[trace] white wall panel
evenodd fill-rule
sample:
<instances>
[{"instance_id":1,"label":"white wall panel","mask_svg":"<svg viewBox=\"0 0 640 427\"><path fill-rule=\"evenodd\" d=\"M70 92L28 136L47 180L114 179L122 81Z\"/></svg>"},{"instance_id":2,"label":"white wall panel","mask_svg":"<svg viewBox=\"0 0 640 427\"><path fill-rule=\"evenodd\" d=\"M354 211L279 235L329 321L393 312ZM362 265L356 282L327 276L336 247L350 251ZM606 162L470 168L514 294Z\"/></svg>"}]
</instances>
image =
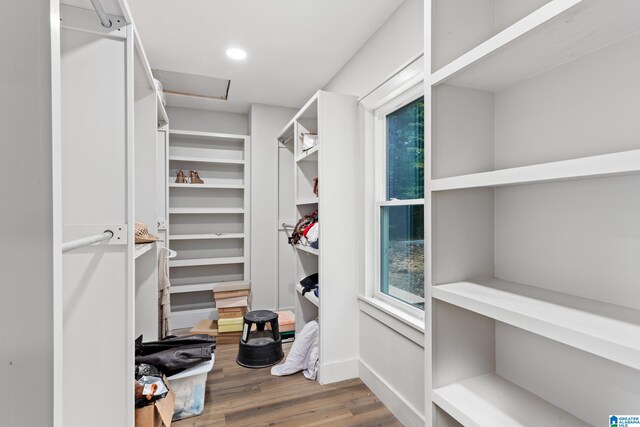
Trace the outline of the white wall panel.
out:
<instances>
[{"instance_id":1,"label":"white wall panel","mask_svg":"<svg viewBox=\"0 0 640 427\"><path fill-rule=\"evenodd\" d=\"M9 0L1 2L6 20L0 28L0 50L4 58L0 71L0 126L3 135L0 139L0 169L6 178L0 189L0 322L3 326L0 333L0 423L4 426L53 426L54 386L54 293L57 289L54 283L54 218L52 155L59 156L58 138L52 142L52 118L51 21L49 0Z\"/></svg>"},{"instance_id":2,"label":"white wall panel","mask_svg":"<svg viewBox=\"0 0 640 427\"><path fill-rule=\"evenodd\" d=\"M251 231L252 235L251 256L251 275L253 298L252 309L276 309L280 307L278 296L279 292L290 292L282 296L282 307L292 308L294 288L279 290L278 279L278 251L279 243L275 240L280 236L278 232L278 143L276 138L284 126L294 115L297 111L293 109L257 104L253 104L250 113L250 128L252 148L251 166L252 180L251 196L252 200Z\"/></svg>"},{"instance_id":3,"label":"white wall panel","mask_svg":"<svg viewBox=\"0 0 640 427\"><path fill-rule=\"evenodd\" d=\"M342 68L325 86L324 90L341 93L362 96L374 89L401 66L418 54L423 52L424 40L423 0L405 0L402 4Z\"/></svg>"}]
</instances>

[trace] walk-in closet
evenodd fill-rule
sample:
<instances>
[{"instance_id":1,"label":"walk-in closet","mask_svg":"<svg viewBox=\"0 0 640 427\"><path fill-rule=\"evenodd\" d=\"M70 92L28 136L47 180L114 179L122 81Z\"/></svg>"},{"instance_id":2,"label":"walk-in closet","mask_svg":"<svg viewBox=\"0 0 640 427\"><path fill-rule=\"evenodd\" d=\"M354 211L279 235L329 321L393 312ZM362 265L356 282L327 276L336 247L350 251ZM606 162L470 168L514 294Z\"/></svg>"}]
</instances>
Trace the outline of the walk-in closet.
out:
<instances>
[{"instance_id":1,"label":"walk-in closet","mask_svg":"<svg viewBox=\"0 0 640 427\"><path fill-rule=\"evenodd\" d=\"M0 191L0 427L428 426L437 427L640 426L640 1L634 0L4 0L0 76L0 169L5 179Z\"/></svg>"}]
</instances>

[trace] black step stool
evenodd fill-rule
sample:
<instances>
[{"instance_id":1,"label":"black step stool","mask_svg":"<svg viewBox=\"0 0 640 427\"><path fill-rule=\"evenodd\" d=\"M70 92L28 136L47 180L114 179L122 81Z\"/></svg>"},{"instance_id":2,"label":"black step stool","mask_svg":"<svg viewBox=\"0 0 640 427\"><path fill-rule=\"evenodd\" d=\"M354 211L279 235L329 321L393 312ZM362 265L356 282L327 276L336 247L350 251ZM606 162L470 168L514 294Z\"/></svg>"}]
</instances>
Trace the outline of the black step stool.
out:
<instances>
[{"instance_id":1,"label":"black step stool","mask_svg":"<svg viewBox=\"0 0 640 427\"><path fill-rule=\"evenodd\" d=\"M257 310L245 314L242 335L239 344L239 349L237 359L237 363L242 366L249 368L262 368L271 366L280 362L284 357L281 338L279 333L278 318L277 314L268 310ZM270 330L265 330L265 324L270 323ZM254 323L256 326L256 331L251 330Z\"/></svg>"}]
</instances>

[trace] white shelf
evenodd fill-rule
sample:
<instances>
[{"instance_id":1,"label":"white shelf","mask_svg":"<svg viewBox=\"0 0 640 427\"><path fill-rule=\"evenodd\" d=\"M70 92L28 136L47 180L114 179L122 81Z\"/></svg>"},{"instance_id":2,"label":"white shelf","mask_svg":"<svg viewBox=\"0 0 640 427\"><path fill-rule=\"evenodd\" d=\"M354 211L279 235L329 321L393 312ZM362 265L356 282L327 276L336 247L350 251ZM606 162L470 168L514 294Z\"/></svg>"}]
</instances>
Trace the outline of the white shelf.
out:
<instances>
[{"instance_id":1,"label":"white shelf","mask_svg":"<svg viewBox=\"0 0 640 427\"><path fill-rule=\"evenodd\" d=\"M168 263L170 267L177 267L200 266L218 265L239 264L244 263L245 260L244 257L220 257L218 258L208 258L190 259L172 260Z\"/></svg>"},{"instance_id":2,"label":"white shelf","mask_svg":"<svg viewBox=\"0 0 640 427\"><path fill-rule=\"evenodd\" d=\"M149 243L137 244L135 246L135 259L136 259L148 252L156 247L156 242L151 242L153 243Z\"/></svg>"},{"instance_id":3,"label":"white shelf","mask_svg":"<svg viewBox=\"0 0 640 427\"><path fill-rule=\"evenodd\" d=\"M317 307L319 307L319 298L314 295L313 291L310 291L305 293L304 298L305 298ZM296 291L302 296L303 287L299 284L296 284Z\"/></svg>"},{"instance_id":4,"label":"white shelf","mask_svg":"<svg viewBox=\"0 0 640 427\"><path fill-rule=\"evenodd\" d=\"M215 140L216 139L234 140L239 142L243 142L247 135L233 134L219 133L207 132L184 130L170 129L170 135L189 137L196 139L205 139L203 140L211 139Z\"/></svg>"},{"instance_id":5,"label":"white shelf","mask_svg":"<svg viewBox=\"0 0 640 427\"><path fill-rule=\"evenodd\" d=\"M317 117L318 114L317 101L322 91L318 90L311 98L299 111L284 127L277 138L280 141L287 140L291 134L293 136L293 130L294 124L298 119L304 118Z\"/></svg>"},{"instance_id":6,"label":"white shelf","mask_svg":"<svg viewBox=\"0 0 640 427\"><path fill-rule=\"evenodd\" d=\"M553 181L612 176L640 172L640 149L622 152L534 165L452 177L431 180L431 191L441 191L468 188L500 186Z\"/></svg>"},{"instance_id":7,"label":"white shelf","mask_svg":"<svg viewBox=\"0 0 640 427\"><path fill-rule=\"evenodd\" d=\"M315 146L308 150L304 152L300 155L296 157L296 162L307 161L312 161L317 162L318 160L318 156L319 144L316 144Z\"/></svg>"},{"instance_id":8,"label":"white shelf","mask_svg":"<svg viewBox=\"0 0 640 427\"><path fill-rule=\"evenodd\" d=\"M296 247L296 249L306 252L310 254L316 255L316 256L320 254L320 253L319 249L316 249L311 247L298 244L294 247Z\"/></svg>"},{"instance_id":9,"label":"white shelf","mask_svg":"<svg viewBox=\"0 0 640 427\"><path fill-rule=\"evenodd\" d=\"M296 201L296 205L299 206L313 204L317 204L319 203L319 199L316 195L315 197L305 198L299 199Z\"/></svg>"},{"instance_id":10,"label":"white shelf","mask_svg":"<svg viewBox=\"0 0 640 427\"><path fill-rule=\"evenodd\" d=\"M488 427L507 426L511 427L538 426L563 426L582 427L588 424L535 395L495 374L488 374L444 386L433 391L433 402L463 425L471 427Z\"/></svg>"},{"instance_id":11,"label":"white shelf","mask_svg":"<svg viewBox=\"0 0 640 427\"><path fill-rule=\"evenodd\" d=\"M240 208L169 208L169 213L172 214L240 214L244 213L244 209Z\"/></svg>"},{"instance_id":12,"label":"white shelf","mask_svg":"<svg viewBox=\"0 0 640 427\"><path fill-rule=\"evenodd\" d=\"M169 288L170 294L187 293L209 291L219 292L223 291L242 290L246 290L250 289L251 285L249 281L233 281L227 282L208 283L188 285L176 285Z\"/></svg>"},{"instance_id":13,"label":"white shelf","mask_svg":"<svg viewBox=\"0 0 640 427\"><path fill-rule=\"evenodd\" d=\"M459 282L433 287L433 297L437 299L463 308L599 356L636 369L640 369L640 312L619 306L501 280L496 279L477 283Z\"/></svg>"},{"instance_id":14,"label":"white shelf","mask_svg":"<svg viewBox=\"0 0 640 427\"><path fill-rule=\"evenodd\" d=\"M292 119L281 132L277 138L281 143L285 145L292 141L294 137L294 122Z\"/></svg>"},{"instance_id":15,"label":"white shelf","mask_svg":"<svg viewBox=\"0 0 640 427\"><path fill-rule=\"evenodd\" d=\"M188 184L170 182L169 185L170 188L176 188L199 189L243 189L246 187L242 184L213 184L209 183L199 184L192 184L186 183Z\"/></svg>"},{"instance_id":16,"label":"white shelf","mask_svg":"<svg viewBox=\"0 0 640 427\"><path fill-rule=\"evenodd\" d=\"M169 240L203 240L226 239L243 239L246 235L243 233L222 233L218 234L190 234L174 235L170 235Z\"/></svg>"},{"instance_id":17,"label":"white shelf","mask_svg":"<svg viewBox=\"0 0 640 427\"><path fill-rule=\"evenodd\" d=\"M234 164L245 165L245 160L223 159L216 159L199 157L189 156L169 156L169 161L191 162L196 163L201 163L224 164Z\"/></svg>"},{"instance_id":18,"label":"white shelf","mask_svg":"<svg viewBox=\"0 0 640 427\"><path fill-rule=\"evenodd\" d=\"M431 84L436 85L446 82L453 85L486 90L496 91L564 64L639 31L640 27L640 2L633 0L625 0L613 2L600 0L553 0L524 18L435 72L431 76Z\"/></svg>"}]
</instances>

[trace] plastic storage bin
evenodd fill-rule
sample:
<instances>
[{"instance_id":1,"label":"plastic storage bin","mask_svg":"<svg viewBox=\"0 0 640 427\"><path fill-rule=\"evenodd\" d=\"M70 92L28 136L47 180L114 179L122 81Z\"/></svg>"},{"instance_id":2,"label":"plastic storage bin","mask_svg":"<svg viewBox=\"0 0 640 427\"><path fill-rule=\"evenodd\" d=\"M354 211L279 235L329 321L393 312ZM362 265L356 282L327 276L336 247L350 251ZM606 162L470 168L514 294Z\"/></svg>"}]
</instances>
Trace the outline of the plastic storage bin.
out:
<instances>
[{"instance_id":1,"label":"plastic storage bin","mask_svg":"<svg viewBox=\"0 0 640 427\"><path fill-rule=\"evenodd\" d=\"M208 361L168 378L171 388L175 395L175 404L174 408L173 421L200 415L204 412L206 383L208 373L213 369L216 354L212 354L212 359Z\"/></svg>"}]
</instances>

